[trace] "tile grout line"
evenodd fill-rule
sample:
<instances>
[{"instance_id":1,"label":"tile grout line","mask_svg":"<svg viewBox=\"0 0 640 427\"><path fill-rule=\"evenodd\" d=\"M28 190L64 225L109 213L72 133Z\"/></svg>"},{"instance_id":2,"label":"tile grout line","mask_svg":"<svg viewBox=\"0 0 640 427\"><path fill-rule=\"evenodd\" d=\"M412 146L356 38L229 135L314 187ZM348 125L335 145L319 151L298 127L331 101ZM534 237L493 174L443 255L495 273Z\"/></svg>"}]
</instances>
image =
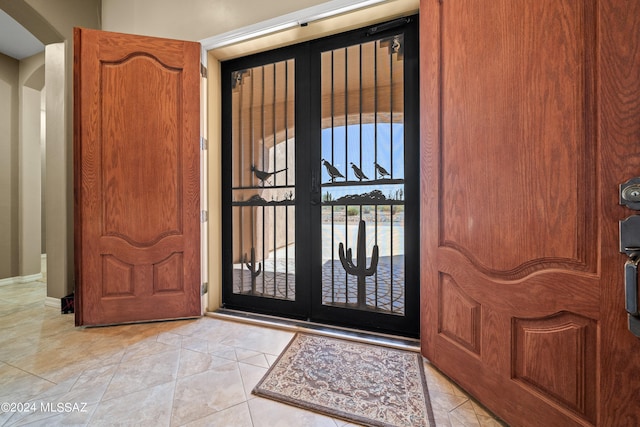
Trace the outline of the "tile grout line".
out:
<instances>
[{"instance_id":1,"label":"tile grout line","mask_svg":"<svg viewBox=\"0 0 640 427\"><path fill-rule=\"evenodd\" d=\"M108 382L96 403L94 408L85 425L88 426L90 425L98 409L103 402L104 396L112 382L119 368L123 358L126 351L122 351L124 352L118 361L119 362L112 364L117 366L116 367ZM84 373L86 372L86 368L83 372ZM110 366L108 365L102 365L105 366Z\"/></svg>"},{"instance_id":2,"label":"tile grout line","mask_svg":"<svg viewBox=\"0 0 640 427\"><path fill-rule=\"evenodd\" d=\"M205 333L211 330L211 325L205 322L201 325L195 324L186 329L174 328L165 328L123 331L123 334L91 334L84 337L78 337L68 321L59 321L60 316L53 316L53 312L40 316L23 329L11 329L15 334L23 332L20 349L28 346L33 339L34 333L36 337L41 337L47 343L64 338L69 331L74 342L78 342L81 348L85 341L90 347L100 336L104 335L104 343L101 339L97 351L87 352L87 357L79 359L83 368L76 367L80 372L78 376L70 375L65 364L55 363L50 366L60 366L61 370L54 370L50 376L48 370L43 371L45 375L49 375L53 380L48 379L15 365L16 361L26 366L32 366L31 363L24 364L33 359L11 359L13 352L6 352L12 362L1 361L11 369L15 369L21 383L30 384L37 384L37 380L43 380L42 387L49 387L28 399L58 399L68 392L82 398L85 382L89 384L97 378L102 377L100 383L104 385L104 390L94 394L91 400L95 402L91 412L82 419L82 425L90 425L108 420L109 415L103 410L108 409L111 399L103 400L109 388L119 383L118 374L125 364L130 362L134 363L140 357L146 357L135 344L143 342L150 338L158 344L170 345L171 349L179 349L177 363L174 368L175 376L170 382L165 383L167 387L173 384L173 391L166 390L166 400L171 402L172 408L163 408L162 412L169 415L168 422L171 427L175 416L182 409L181 405L176 406L176 397L180 397L177 387L178 380L182 379L179 375L183 358L185 363L192 360L189 355L191 351L229 362L236 362L236 367L240 372L240 379L244 393L244 401L228 407L217 413L236 407L233 411L239 413L241 405L249 411L245 419L248 425L258 426L262 421L262 405L256 405L253 412L249 405L254 396L246 391L245 386L253 376L254 370L246 377L242 375L240 368L246 365L264 368L255 358L247 358L251 363L238 360L238 353L253 352L265 359L268 367L272 366L271 359L276 358L271 352L276 350L275 346L265 354L266 347L262 345L252 346L250 341L240 338L231 345L231 341L236 335ZM457 409L462 411L459 413L455 413L456 419L452 420L459 424L463 422L467 425L493 425L488 418L486 424L482 424L483 415L488 415L499 423L489 411L485 414L481 412L483 408L480 404L478 410L475 406L476 402L462 391L460 395L456 392L452 395L465 400L449 410L441 412L441 415L447 414L449 420L453 419L452 415ZM235 360L230 360L210 353L212 343L220 344L221 351L230 346L234 350ZM4 315L0 315L0 319L22 319L34 311L34 307L26 306L18 309L20 311ZM58 422L66 416L52 414L40 420L32 421L34 424L45 425L50 422ZM258 325L269 329L282 330L295 333L303 328L295 327L291 329L266 324ZM467 418L466 411L461 410L461 406L469 402L471 401L474 415ZM252 324L249 322L245 322L213 316L202 316L237 324ZM12 416L12 421L1 421L0 425L11 426L28 421L18 420ZM347 426L340 421L332 418L333 423L327 424L336 427ZM47 355L43 352L32 355L38 360ZM176 337L162 334L175 334L180 336L179 345L175 345ZM430 399L438 389L428 387ZM153 349L154 353L163 346L154 345L147 350ZM201 344L198 340L205 341L206 349L202 351ZM423 366L430 365L429 361L423 357ZM424 374L426 378L432 378L426 368ZM195 368L194 363L188 363L184 366ZM48 329L37 328L41 325L48 325ZM208 415L197 420L188 421L190 423L208 417ZM231 325L229 330L235 331L235 326ZM5 343L10 343L9 339L1 339ZM124 361L127 357L134 355L132 359ZM189 345L194 345L197 349L188 348ZM55 390L51 386L62 385ZM104 412L106 418L98 417ZM96 370L92 376L90 370ZM222 414L220 419L227 419ZM212 325L218 328L217 322ZM379 343L374 343L378 345L389 346ZM130 415L135 418L135 412ZM176 427L179 421L176 417ZM104 366L104 370L97 369ZM58 377L65 377L60 381ZM315 330L308 333L317 333ZM281 338L278 334L278 343ZM449 380L443 377L442 381ZM2 328L3 331L10 328ZM221 344L225 341L229 344ZM213 421L217 420L214 415ZM184 346L186 341L188 347ZM192 361L201 360L197 358ZM35 390L33 387L28 390ZM184 372L192 371L189 369ZM22 373L27 374L23 377ZM108 352L109 356L105 356Z\"/></svg>"},{"instance_id":3,"label":"tile grout line","mask_svg":"<svg viewBox=\"0 0 640 427\"><path fill-rule=\"evenodd\" d=\"M174 408L176 407L175 402L176 395L177 383L179 379L179 373L182 360L183 349L182 344L182 339L181 341L180 350L177 367L176 374L176 378L175 378L172 392L171 405L171 409L168 421L168 426L170 427L172 425L174 414Z\"/></svg>"},{"instance_id":4,"label":"tile grout line","mask_svg":"<svg viewBox=\"0 0 640 427\"><path fill-rule=\"evenodd\" d=\"M55 382L36 374L32 372L27 371L24 369L14 365L12 363L4 361L0 361L1 362L11 367L31 376L38 378L44 381L46 381L50 383L54 386L60 384Z\"/></svg>"}]
</instances>

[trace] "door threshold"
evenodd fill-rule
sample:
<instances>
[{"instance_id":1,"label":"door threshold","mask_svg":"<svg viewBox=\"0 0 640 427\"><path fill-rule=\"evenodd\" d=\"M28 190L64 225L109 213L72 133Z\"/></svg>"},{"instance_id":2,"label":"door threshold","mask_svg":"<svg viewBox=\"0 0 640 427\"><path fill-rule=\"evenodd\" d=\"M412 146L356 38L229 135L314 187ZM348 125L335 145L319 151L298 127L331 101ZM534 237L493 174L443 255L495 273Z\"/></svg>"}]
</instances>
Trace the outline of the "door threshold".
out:
<instances>
[{"instance_id":1,"label":"door threshold","mask_svg":"<svg viewBox=\"0 0 640 427\"><path fill-rule=\"evenodd\" d=\"M353 329L326 325L307 321L291 319L228 309L221 308L212 312L206 312L205 315L210 317L281 329L294 332L300 332L339 338L359 342L415 352L420 352L420 341L416 339Z\"/></svg>"}]
</instances>

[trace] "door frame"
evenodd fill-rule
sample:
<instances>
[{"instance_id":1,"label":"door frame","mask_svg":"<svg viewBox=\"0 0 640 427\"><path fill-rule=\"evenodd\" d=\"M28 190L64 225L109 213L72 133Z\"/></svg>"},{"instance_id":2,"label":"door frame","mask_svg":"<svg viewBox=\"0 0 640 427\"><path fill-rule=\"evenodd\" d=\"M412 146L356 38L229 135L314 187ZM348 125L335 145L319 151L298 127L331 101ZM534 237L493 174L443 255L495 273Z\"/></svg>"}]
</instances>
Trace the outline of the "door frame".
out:
<instances>
[{"instance_id":1,"label":"door frame","mask_svg":"<svg viewBox=\"0 0 640 427\"><path fill-rule=\"evenodd\" d=\"M310 165L310 170L301 170L296 177L296 187L311 189L313 182L320 182L320 103L312 104L307 107L310 92L320 99L320 79L319 70L321 50L339 46L343 47L366 41L364 33L369 26L310 41L227 61L221 63L222 112L232 111L230 86L222 83L232 71L285 60L295 56L297 77L300 70L309 70L312 79L295 78L296 114L295 123L308 123L308 126L295 125L297 141L311 141L314 151L296 149L296 163ZM321 303L320 262L312 262L309 269L296 269L296 282L309 283L319 281L311 287L297 286L296 291L296 301L271 299L267 302L260 301L258 297L235 294L231 291L232 268L232 252L222 250L222 307L233 309L249 310L264 314L281 316L284 311L293 319L317 320L340 326L359 327L374 331L417 337L419 332L419 304L407 311L404 316L388 315L382 323L378 313L363 312L363 320L357 324L341 322L347 309L336 307L323 307ZM311 240L317 240L317 245L296 245L296 259L321 260L321 247L320 206L312 208L311 191L296 191L296 229L311 230ZM418 93L419 75L418 34L418 15L410 15L410 21L403 28L393 27L375 35L375 40L403 31L406 40L411 38L404 63L404 75L405 93ZM405 223L411 223L414 230L415 239L405 238L405 265L416 265L419 260L419 180L405 181L405 195L415 208L405 218ZM222 242L231 242L231 184L231 165L224 160L231 155L230 144L222 144L222 178L221 182ZM405 150L412 145L415 152L419 151L419 96L410 97L404 96ZM405 301L418 301L420 289L417 285L407 292L407 283L419 284L419 268L412 269L405 269ZM405 155L405 169L419 172L419 156ZM222 125L222 141L232 141L230 127ZM319 303L311 305L315 297ZM318 82L314 87L310 82Z\"/></svg>"}]
</instances>

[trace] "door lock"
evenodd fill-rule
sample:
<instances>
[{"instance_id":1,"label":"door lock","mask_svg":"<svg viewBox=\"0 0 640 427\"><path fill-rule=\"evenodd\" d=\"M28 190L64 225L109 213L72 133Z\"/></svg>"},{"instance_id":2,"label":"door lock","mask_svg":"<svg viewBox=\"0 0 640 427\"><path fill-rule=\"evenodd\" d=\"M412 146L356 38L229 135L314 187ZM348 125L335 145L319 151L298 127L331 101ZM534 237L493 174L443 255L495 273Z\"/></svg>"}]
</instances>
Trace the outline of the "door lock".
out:
<instances>
[{"instance_id":1,"label":"door lock","mask_svg":"<svg viewBox=\"0 0 640 427\"><path fill-rule=\"evenodd\" d=\"M640 210L640 177L635 177L620 185L620 205L624 205L631 209L636 210Z\"/></svg>"},{"instance_id":2,"label":"door lock","mask_svg":"<svg viewBox=\"0 0 640 427\"><path fill-rule=\"evenodd\" d=\"M630 258L625 262L624 269L624 278L625 306L628 316L628 328L635 336L640 337L640 312L638 300L638 266L640 263L640 215L633 215L619 222L620 252L624 253Z\"/></svg>"}]
</instances>

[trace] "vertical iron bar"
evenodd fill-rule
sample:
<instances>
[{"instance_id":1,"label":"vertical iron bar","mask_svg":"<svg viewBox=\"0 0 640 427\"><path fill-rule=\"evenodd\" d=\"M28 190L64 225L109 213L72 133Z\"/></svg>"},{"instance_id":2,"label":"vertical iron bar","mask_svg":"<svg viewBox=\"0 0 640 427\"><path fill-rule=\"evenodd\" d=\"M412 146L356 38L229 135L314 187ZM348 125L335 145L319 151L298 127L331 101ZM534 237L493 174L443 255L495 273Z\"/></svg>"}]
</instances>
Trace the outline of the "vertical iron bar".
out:
<instances>
[{"instance_id":1,"label":"vertical iron bar","mask_svg":"<svg viewBox=\"0 0 640 427\"><path fill-rule=\"evenodd\" d=\"M273 148L274 158L273 172L277 171L277 163L276 118L276 90L277 86L276 79L276 63L273 63L273 84L272 115L273 137ZM273 285L274 298L276 296L277 282L277 257L276 253L277 245L277 228L276 209L276 205L274 204L273 216L274 214L273 225L274 243L273 252L274 278ZM272 185L276 187L277 175L274 172Z\"/></svg>"},{"instance_id":2,"label":"vertical iron bar","mask_svg":"<svg viewBox=\"0 0 640 427\"><path fill-rule=\"evenodd\" d=\"M393 159L393 98L393 54L390 50L389 60L390 76L390 107L389 105L390 113L390 154L389 152L390 158L390 178L394 178L393 168L394 170Z\"/></svg>"},{"instance_id":3,"label":"vertical iron bar","mask_svg":"<svg viewBox=\"0 0 640 427\"><path fill-rule=\"evenodd\" d=\"M274 245L273 250L273 261L274 265L273 270L274 277L273 286L273 296L276 297L277 291L277 284L278 280L277 269L278 271L277 264L276 250L277 248L277 211L276 213L277 206L275 203L273 206L273 220L274 226L273 235L273 241Z\"/></svg>"},{"instance_id":4,"label":"vertical iron bar","mask_svg":"<svg viewBox=\"0 0 640 427\"><path fill-rule=\"evenodd\" d=\"M390 132L390 177L394 178L393 150L394 139L393 136L393 63L393 52L390 51L389 59L390 73ZM393 291L394 285L393 274L394 270L393 261L393 257L394 253L393 248L393 213L394 207L393 203L390 207L390 257L389 261L390 265L390 277L389 281L390 293L390 310L393 314Z\"/></svg>"},{"instance_id":5,"label":"vertical iron bar","mask_svg":"<svg viewBox=\"0 0 640 427\"><path fill-rule=\"evenodd\" d=\"M349 113L348 96L348 48L344 48L345 56L344 72L345 80L345 90L344 88L345 96L345 152L345 177L345 181L348 181L348 167L349 163L348 152L349 141L348 130L348 117Z\"/></svg>"},{"instance_id":6,"label":"vertical iron bar","mask_svg":"<svg viewBox=\"0 0 640 427\"><path fill-rule=\"evenodd\" d=\"M244 275L243 258L244 250L242 241L243 239L243 229L242 225L243 221L243 210L241 206L238 209L239 222L240 222L239 226L240 242L240 280L240 293L244 292Z\"/></svg>"},{"instance_id":7,"label":"vertical iron bar","mask_svg":"<svg viewBox=\"0 0 640 427\"><path fill-rule=\"evenodd\" d=\"M288 226L289 222L288 218L289 216L288 212L289 208L289 205L285 205L285 263L285 299L288 299L289 272L288 268L289 262L289 253L288 249L289 241L289 237Z\"/></svg>"},{"instance_id":8,"label":"vertical iron bar","mask_svg":"<svg viewBox=\"0 0 640 427\"><path fill-rule=\"evenodd\" d=\"M374 71L374 85L373 89L374 93L374 107L373 111L374 117L374 161L377 162L378 158L378 83L377 60L377 56L379 41L374 41L373 69ZM374 224L375 228L374 239L375 244L378 244L378 205L375 205ZM377 297L379 286L377 272L374 276L376 295ZM377 179L377 169L374 164L374 179ZM377 306L377 299L376 301L376 308Z\"/></svg>"},{"instance_id":9,"label":"vertical iron bar","mask_svg":"<svg viewBox=\"0 0 640 427\"><path fill-rule=\"evenodd\" d=\"M394 253L393 250L393 209L395 205L391 205L390 208L390 249L390 261L389 259L390 265L390 309L393 314L394 310L393 297L394 284L393 275L394 271L393 258Z\"/></svg>"},{"instance_id":10,"label":"vertical iron bar","mask_svg":"<svg viewBox=\"0 0 640 427\"><path fill-rule=\"evenodd\" d=\"M243 131L243 116L242 112L243 108L243 87L238 82L238 99L238 124L239 128L238 133L238 141L236 141L238 145L240 153L238 161L238 170L239 180L238 184L241 188L244 184L243 174L245 165L244 151L245 149L245 143ZM251 116L249 119L251 120Z\"/></svg>"},{"instance_id":11,"label":"vertical iron bar","mask_svg":"<svg viewBox=\"0 0 640 427\"><path fill-rule=\"evenodd\" d=\"M332 165L334 161L335 141L335 84L334 80L335 72L335 64L334 49L331 52L331 151ZM331 208L331 302L335 304L335 267L334 263L335 245L335 215L334 206L332 203Z\"/></svg>"},{"instance_id":12,"label":"vertical iron bar","mask_svg":"<svg viewBox=\"0 0 640 427\"><path fill-rule=\"evenodd\" d=\"M265 167L266 150L265 145L265 67L263 64L262 69L261 102L261 130L262 152L262 170L266 170ZM262 209L262 255L261 260L263 263L262 286L262 294L265 295L266 279L266 269L264 264L266 243L265 228L265 207L263 204ZM264 187L264 180L261 186Z\"/></svg>"},{"instance_id":13,"label":"vertical iron bar","mask_svg":"<svg viewBox=\"0 0 640 427\"><path fill-rule=\"evenodd\" d=\"M240 152L238 169L239 177L239 184L241 188L244 183L243 175L244 167L244 144L243 121L243 116L242 112L243 104L243 88L241 84L239 89L238 116L238 122L239 128L238 135L239 139L238 143ZM242 263L244 250L244 244L243 209L239 207L239 220L240 222L238 226L239 233L240 267L240 292L244 292L244 268Z\"/></svg>"},{"instance_id":14,"label":"vertical iron bar","mask_svg":"<svg viewBox=\"0 0 640 427\"><path fill-rule=\"evenodd\" d=\"M249 94L249 120L250 124L249 129L249 158L252 165L257 165L256 159L253 158L256 154L256 143L255 118L253 115L253 106L256 87L255 88L256 83L253 77L256 73L252 73L251 84L251 88ZM245 143L242 147L243 158L242 163L242 174L244 177L244 173L247 166L244 160ZM249 186L252 187L256 185L253 177L253 173L250 172L249 179ZM253 244L253 230L251 233L251 241Z\"/></svg>"},{"instance_id":15,"label":"vertical iron bar","mask_svg":"<svg viewBox=\"0 0 640 427\"><path fill-rule=\"evenodd\" d=\"M250 92L249 101L249 109L250 131L250 150L249 157L252 165L256 165L255 158L255 134L254 111L253 104L254 106L255 85L255 81L254 77L255 73L252 73ZM243 143L241 149L243 159L242 164L241 177L243 177L246 166L244 159L244 154L245 146ZM249 186L254 186L254 179L252 178L253 174L251 174L249 181ZM254 245L253 239L251 244ZM242 182L244 185L244 180Z\"/></svg>"},{"instance_id":16,"label":"vertical iron bar","mask_svg":"<svg viewBox=\"0 0 640 427\"><path fill-rule=\"evenodd\" d=\"M254 73L252 73L251 84L249 98L250 126L249 142L250 152L248 154L251 164L255 164L255 133L254 112L255 80L253 77ZM255 248L256 242L255 228L256 218L254 208L249 207L250 246L249 250ZM244 160L245 143L242 147L243 159L242 177L244 175L246 168L246 163ZM255 183L252 172L248 172L250 173L248 186L254 186ZM244 229L244 214L239 228ZM242 236L241 245L244 246L244 238ZM253 280L251 280L250 285L253 291ZM243 208L240 210L244 212Z\"/></svg>"},{"instance_id":17,"label":"vertical iron bar","mask_svg":"<svg viewBox=\"0 0 640 427\"><path fill-rule=\"evenodd\" d=\"M243 180L242 172L243 168L243 146L242 123L243 123L242 116L242 87L239 87L238 94L238 128L237 137L238 141L233 141L235 147L236 143L240 150L240 154L237 165L238 169L239 180L238 185L242 188ZM243 229L242 225L243 215L242 208L238 208L238 216L239 224L238 228L239 240L240 266L240 292L243 292L244 278L244 268L242 262L243 258ZM232 280L235 286L235 276ZM233 221L233 207L232 209L232 223ZM232 194L232 201L234 197ZM232 230L234 228L232 224Z\"/></svg>"},{"instance_id":18,"label":"vertical iron bar","mask_svg":"<svg viewBox=\"0 0 640 427\"><path fill-rule=\"evenodd\" d=\"M273 85L272 92L273 90L272 113L273 139L273 148L274 156L273 158L274 162L273 167L273 171L276 171L277 169L276 140L276 86L277 88L276 79L276 63L273 63ZM273 176L273 181L272 185L276 187L277 177L275 172Z\"/></svg>"},{"instance_id":19,"label":"vertical iron bar","mask_svg":"<svg viewBox=\"0 0 640 427\"><path fill-rule=\"evenodd\" d=\"M285 186L289 189L288 157L289 157L288 134L288 70L289 60L285 61L284 106L284 127L285 149ZM285 206L285 299L288 299L289 271L288 272L289 258L289 253L288 249L289 243L289 229L288 227L289 223L288 216L289 206L287 203Z\"/></svg>"},{"instance_id":20,"label":"vertical iron bar","mask_svg":"<svg viewBox=\"0 0 640 427\"><path fill-rule=\"evenodd\" d=\"M285 63L285 74L284 81L285 79L284 88L284 127L285 149L285 186L289 187L288 156L289 158L288 141L288 73L289 59Z\"/></svg>"},{"instance_id":21,"label":"vertical iron bar","mask_svg":"<svg viewBox=\"0 0 640 427\"><path fill-rule=\"evenodd\" d=\"M377 155L378 151L378 143L378 92L378 83L377 60L377 56L379 40L374 43L374 56L373 60L374 62L373 66L374 74L374 110L374 158L376 163L378 159ZM376 179L377 174L377 170L374 166L374 179Z\"/></svg>"},{"instance_id":22,"label":"vertical iron bar","mask_svg":"<svg viewBox=\"0 0 640 427\"><path fill-rule=\"evenodd\" d=\"M364 171L364 168L362 162L363 131L362 115L363 105L363 96L362 94L363 90L362 83L363 79L362 54L362 48L363 44L361 42L358 46L359 52L359 83L358 81L359 87L359 166L362 171ZM359 220L361 221L363 218L363 204L359 204ZM365 295L366 293L366 284L365 286ZM373 296L377 299L377 295ZM366 296L365 299L366 302Z\"/></svg>"},{"instance_id":23,"label":"vertical iron bar","mask_svg":"<svg viewBox=\"0 0 640 427\"><path fill-rule=\"evenodd\" d=\"M348 166L349 162L348 157L348 147L349 143L348 132L348 116L349 112L348 99L348 46L344 50L344 92L345 112L344 110L345 120L344 124L345 132L345 181L348 181ZM345 242L348 242L348 206L345 202L344 211L345 209ZM348 296L349 282L349 275L345 272L345 287L346 303L348 304L349 300Z\"/></svg>"},{"instance_id":24,"label":"vertical iron bar","mask_svg":"<svg viewBox=\"0 0 640 427\"><path fill-rule=\"evenodd\" d=\"M362 125L362 107L363 101L362 90L363 71L362 62L362 43L359 46L359 134L359 167L364 170L362 162L362 138L363 134ZM360 219L362 219L362 208L360 214Z\"/></svg>"}]
</instances>

